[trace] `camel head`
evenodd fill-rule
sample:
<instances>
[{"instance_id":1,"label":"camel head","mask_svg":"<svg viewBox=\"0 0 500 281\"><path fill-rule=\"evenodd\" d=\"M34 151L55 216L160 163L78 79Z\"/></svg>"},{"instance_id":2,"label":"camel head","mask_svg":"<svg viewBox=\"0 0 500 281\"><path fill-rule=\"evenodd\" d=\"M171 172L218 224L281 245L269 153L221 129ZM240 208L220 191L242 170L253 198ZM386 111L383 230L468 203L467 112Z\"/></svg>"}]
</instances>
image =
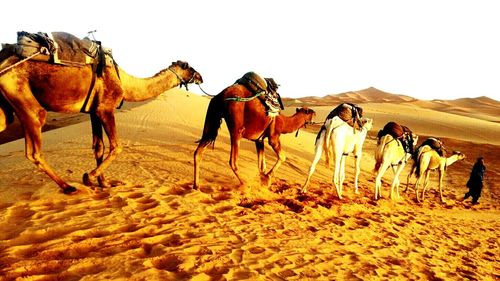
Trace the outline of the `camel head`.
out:
<instances>
[{"instance_id":1,"label":"camel head","mask_svg":"<svg viewBox=\"0 0 500 281\"><path fill-rule=\"evenodd\" d=\"M456 155L457 157L457 161L462 160L466 158L466 155L464 154L459 151L453 151L453 155Z\"/></svg>"},{"instance_id":2,"label":"camel head","mask_svg":"<svg viewBox=\"0 0 500 281\"><path fill-rule=\"evenodd\" d=\"M181 81L180 83L180 87L185 86L187 91L188 89L188 84L192 83L199 84L203 83L203 80L201 74L199 73L186 62L178 60L177 62L172 62L168 69L174 73L179 79Z\"/></svg>"},{"instance_id":3,"label":"camel head","mask_svg":"<svg viewBox=\"0 0 500 281\"><path fill-rule=\"evenodd\" d=\"M373 125L373 119L369 118L363 118L362 120L363 128L364 128L368 131L370 131L372 129Z\"/></svg>"},{"instance_id":4,"label":"camel head","mask_svg":"<svg viewBox=\"0 0 500 281\"><path fill-rule=\"evenodd\" d=\"M312 123L312 120L316 114L315 111L309 108L305 107L300 107L302 108L296 108L296 114L302 113L303 114L306 116L305 123L304 125L311 123Z\"/></svg>"},{"instance_id":5,"label":"camel head","mask_svg":"<svg viewBox=\"0 0 500 281\"><path fill-rule=\"evenodd\" d=\"M419 136L418 138L418 135L412 133L412 139L413 141L412 146L415 147L416 147L418 140Z\"/></svg>"}]
</instances>

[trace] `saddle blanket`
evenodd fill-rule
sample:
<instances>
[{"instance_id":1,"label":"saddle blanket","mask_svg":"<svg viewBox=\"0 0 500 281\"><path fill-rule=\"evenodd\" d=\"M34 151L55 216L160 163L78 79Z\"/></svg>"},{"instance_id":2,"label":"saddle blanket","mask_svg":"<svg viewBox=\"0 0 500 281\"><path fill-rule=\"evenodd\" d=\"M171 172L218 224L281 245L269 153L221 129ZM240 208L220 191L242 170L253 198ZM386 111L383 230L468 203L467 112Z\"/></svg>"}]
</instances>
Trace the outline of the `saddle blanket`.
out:
<instances>
[{"instance_id":1,"label":"saddle blanket","mask_svg":"<svg viewBox=\"0 0 500 281\"><path fill-rule=\"evenodd\" d=\"M82 66L95 63L99 56L100 42L91 40L87 38L80 39L71 34L63 32L53 32L49 34L40 32L36 33L30 33L23 31L17 33L17 40L16 53L22 57L28 57L39 51L42 53L32 58L32 59L66 65L77 66ZM110 48L104 51L110 53L111 52Z\"/></svg>"}]
</instances>

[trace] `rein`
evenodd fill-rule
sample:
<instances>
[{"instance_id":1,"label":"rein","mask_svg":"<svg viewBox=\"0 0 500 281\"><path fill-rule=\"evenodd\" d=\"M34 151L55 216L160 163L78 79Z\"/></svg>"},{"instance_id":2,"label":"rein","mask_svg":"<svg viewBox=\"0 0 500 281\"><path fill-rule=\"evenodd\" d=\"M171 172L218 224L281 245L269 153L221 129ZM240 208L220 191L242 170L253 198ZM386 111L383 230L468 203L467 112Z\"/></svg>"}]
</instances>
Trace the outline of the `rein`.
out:
<instances>
[{"instance_id":1,"label":"rein","mask_svg":"<svg viewBox=\"0 0 500 281\"><path fill-rule=\"evenodd\" d=\"M312 124L315 122L305 121L304 125L298 128L296 132L295 137L298 137L299 131L301 128L306 128L306 125L311 124Z\"/></svg>"},{"instance_id":2,"label":"rein","mask_svg":"<svg viewBox=\"0 0 500 281\"><path fill-rule=\"evenodd\" d=\"M197 84L202 92L206 95L211 97L215 97L217 95L212 95L203 90L200 84Z\"/></svg>"}]
</instances>

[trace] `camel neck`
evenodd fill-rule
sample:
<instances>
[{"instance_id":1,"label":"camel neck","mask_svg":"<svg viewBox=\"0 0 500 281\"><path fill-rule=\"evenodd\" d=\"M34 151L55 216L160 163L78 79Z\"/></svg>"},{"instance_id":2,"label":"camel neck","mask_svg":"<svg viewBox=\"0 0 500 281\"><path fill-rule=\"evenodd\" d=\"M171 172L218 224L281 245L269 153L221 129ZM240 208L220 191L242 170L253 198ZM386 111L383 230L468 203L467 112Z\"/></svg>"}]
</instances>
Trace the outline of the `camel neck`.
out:
<instances>
[{"instance_id":1,"label":"camel neck","mask_svg":"<svg viewBox=\"0 0 500 281\"><path fill-rule=\"evenodd\" d=\"M295 114L291 116L289 116L279 115L283 122L281 132L286 134L287 133L291 133L304 126L305 122L305 117L307 117L303 114Z\"/></svg>"},{"instance_id":2,"label":"camel neck","mask_svg":"<svg viewBox=\"0 0 500 281\"><path fill-rule=\"evenodd\" d=\"M458 160L458 156L459 155L455 154L447 158L446 159L446 166L448 166L452 164Z\"/></svg>"},{"instance_id":3,"label":"camel neck","mask_svg":"<svg viewBox=\"0 0 500 281\"><path fill-rule=\"evenodd\" d=\"M153 98L163 93L168 90L177 86L180 84L180 80L175 73L167 69L161 71L157 74L151 77L147 78L139 78L128 74L120 69L120 78L122 83L122 87L124 92L124 100L134 102L142 101Z\"/></svg>"}]
</instances>

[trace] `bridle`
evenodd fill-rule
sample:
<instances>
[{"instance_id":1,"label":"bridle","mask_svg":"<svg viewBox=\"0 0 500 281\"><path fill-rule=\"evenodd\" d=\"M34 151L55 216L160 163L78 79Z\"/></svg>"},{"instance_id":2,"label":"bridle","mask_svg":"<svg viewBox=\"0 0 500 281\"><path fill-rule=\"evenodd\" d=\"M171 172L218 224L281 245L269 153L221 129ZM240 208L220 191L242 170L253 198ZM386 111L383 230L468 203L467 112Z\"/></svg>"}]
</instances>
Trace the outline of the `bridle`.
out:
<instances>
[{"instance_id":1,"label":"bridle","mask_svg":"<svg viewBox=\"0 0 500 281\"><path fill-rule=\"evenodd\" d=\"M179 79L180 83L179 87L182 88L183 85L186 89L186 91L189 91L188 86L188 84L193 83L195 79L196 71L193 71L193 73L189 80L185 80L176 72L171 68L173 67L169 67L168 70L169 70L176 75L177 78Z\"/></svg>"}]
</instances>

